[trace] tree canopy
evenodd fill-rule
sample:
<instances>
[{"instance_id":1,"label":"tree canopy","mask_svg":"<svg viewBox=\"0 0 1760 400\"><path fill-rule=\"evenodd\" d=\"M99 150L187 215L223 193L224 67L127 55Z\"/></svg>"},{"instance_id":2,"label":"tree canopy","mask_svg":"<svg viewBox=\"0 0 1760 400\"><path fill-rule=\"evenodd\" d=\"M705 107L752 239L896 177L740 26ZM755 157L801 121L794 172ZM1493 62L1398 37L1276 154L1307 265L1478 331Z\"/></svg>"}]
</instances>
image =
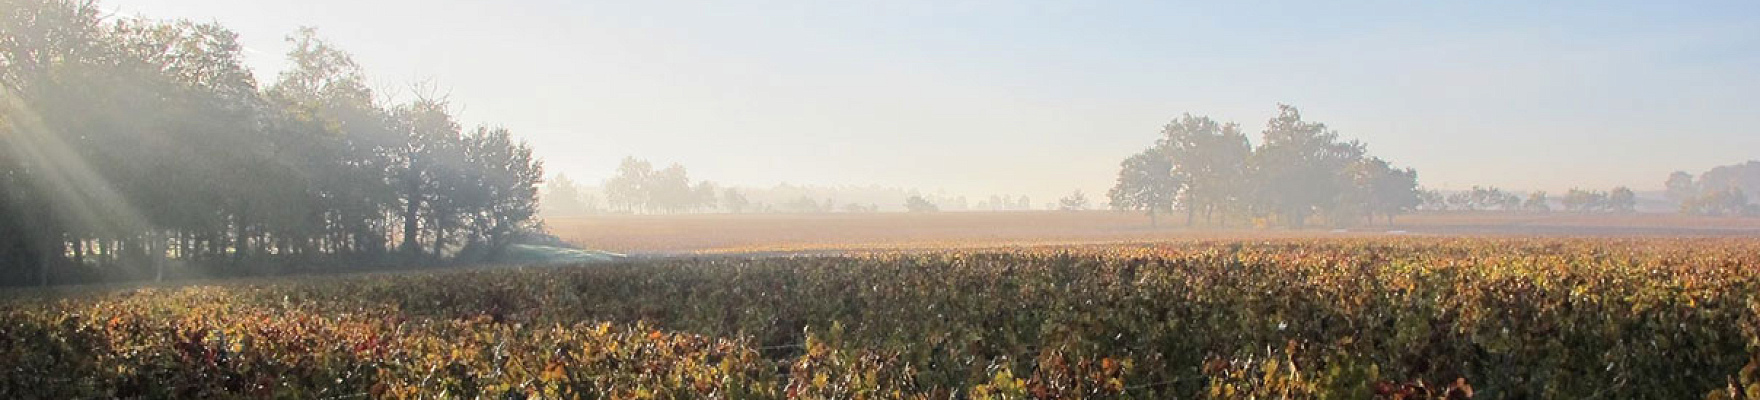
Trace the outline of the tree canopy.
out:
<instances>
[{"instance_id":1,"label":"tree canopy","mask_svg":"<svg viewBox=\"0 0 1760 400\"><path fill-rule=\"evenodd\" d=\"M1760 215L1760 206L1749 202L1747 193L1760 192L1760 161L1749 161L1742 163L1715 167L1702 173L1697 177L1684 171L1672 172L1665 182L1669 199L1678 203L1681 213L1703 215Z\"/></svg>"},{"instance_id":2,"label":"tree canopy","mask_svg":"<svg viewBox=\"0 0 1760 400\"><path fill-rule=\"evenodd\" d=\"M1150 216L1153 227L1157 215L1172 211L1182 184L1181 177L1175 174L1172 159L1152 149L1132 156L1123 161L1115 186L1108 191L1109 204L1112 208L1122 210L1139 210L1144 211Z\"/></svg>"},{"instance_id":3,"label":"tree canopy","mask_svg":"<svg viewBox=\"0 0 1760 400\"><path fill-rule=\"evenodd\" d=\"M511 240L538 227L536 190L543 170L528 146L500 127L460 127L445 99L423 98L393 105L366 85L365 74L351 56L306 27L289 36L288 68L263 87L244 64L237 35L218 24L103 17L93 3L52 0L0 0L0 85L0 174L0 250L0 283L39 283L160 277L172 266L171 273L243 274L302 266L352 265L491 256Z\"/></svg>"},{"instance_id":4,"label":"tree canopy","mask_svg":"<svg viewBox=\"0 0 1760 400\"><path fill-rule=\"evenodd\" d=\"M907 211L915 213L916 212L934 212L939 211L939 207L933 203L921 196L914 195L907 198L905 204Z\"/></svg>"},{"instance_id":5,"label":"tree canopy","mask_svg":"<svg viewBox=\"0 0 1760 400\"><path fill-rule=\"evenodd\" d=\"M607 180L604 185L607 202L613 210L623 212L662 213L680 213L714 208L717 204L716 186L706 181L692 183L684 166L675 163L663 169L655 170L649 161L627 156L620 164L615 175Z\"/></svg>"},{"instance_id":6,"label":"tree canopy","mask_svg":"<svg viewBox=\"0 0 1760 400\"><path fill-rule=\"evenodd\" d=\"M1113 189L1108 192L1109 204L1116 209L1157 211L1179 209L1186 211L1188 226L1201 214L1208 220L1225 224L1231 218L1251 218L1300 227L1316 214L1335 225L1345 225L1360 218L1391 217L1415 209L1420 203L1416 170L1400 169L1379 158L1368 156L1364 143L1341 140L1337 132L1320 123L1305 120L1294 106L1279 105L1277 115L1269 120L1258 145L1254 146L1234 123L1219 123L1209 118L1185 114L1166 125L1154 146L1125 160Z\"/></svg>"}]
</instances>

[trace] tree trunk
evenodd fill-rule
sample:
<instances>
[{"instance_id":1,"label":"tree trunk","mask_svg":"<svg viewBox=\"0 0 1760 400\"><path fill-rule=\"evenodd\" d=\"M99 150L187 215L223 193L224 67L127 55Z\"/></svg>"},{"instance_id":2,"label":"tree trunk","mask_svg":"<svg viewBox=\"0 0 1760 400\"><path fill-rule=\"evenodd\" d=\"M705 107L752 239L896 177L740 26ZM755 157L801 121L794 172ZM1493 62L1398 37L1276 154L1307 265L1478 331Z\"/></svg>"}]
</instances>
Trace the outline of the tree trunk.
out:
<instances>
[{"instance_id":1,"label":"tree trunk","mask_svg":"<svg viewBox=\"0 0 1760 400\"><path fill-rule=\"evenodd\" d=\"M1148 213L1151 221L1151 228L1157 228L1157 214L1155 209L1151 208Z\"/></svg>"},{"instance_id":2,"label":"tree trunk","mask_svg":"<svg viewBox=\"0 0 1760 400\"><path fill-rule=\"evenodd\" d=\"M442 253L444 246L447 233L443 223L438 223L437 221L435 232L435 241L433 245L433 255L434 259L439 259L442 257Z\"/></svg>"},{"instance_id":3,"label":"tree trunk","mask_svg":"<svg viewBox=\"0 0 1760 400\"><path fill-rule=\"evenodd\" d=\"M166 240L156 234L149 233L147 246L149 254L149 259L153 264L155 271L155 282L163 282L165 273Z\"/></svg>"},{"instance_id":4,"label":"tree trunk","mask_svg":"<svg viewBox=\"0 0 1760 400\"><path fill-rule=\"evenodd\" d=\"M58 261L63 259L62 255L69 235L58 231L57 227L51 225L48 221L52 220L46 209L45 213L38 217L25 216L26 227L40 227L36 233L28 232L24 233L24 239L28 246L27 252L34 256L38 269L37 274L39 286L48 287L52 281L50 276L55 265Z\"/></svg>"},{"instance_id":5,"label":"tree trunk","mask_svg":"<svg viewBox=\"0 0 1760 400\"><path fill-rule=\"evenodd\" d=\"M56 257L51 251L54 246L50 245L49 240L39 240L39 245L37 250L36 248L39 269L38 273L39 281L39 286L45 287L49 286L50 282L49 276L52 269L52 265Z\"/></svg>"},{"instance_id":6,"label":"tree trunk","mask_svg":"<svg viewBox=\"0 0 1760 400\"><path fill-rule=\"evenodd\" d=\"M404 236L403 245L405 251L417 255L421 254L420 246L417 239L419 225L418 220L421 194L420 193L419 183L412 180L409 186L410 192L408 198L404 214L404 223L403 232Z\"/></svg>"},{"instance_id":7,"label":"tree trunk","mask_svg":"<svg viewBox=\"0 0 1760 400\"><path fill-rule=\"evenodd\" d=\"M249 254L249 239L250 235L247 231L247 221L242 211L235 218L234 249L234 261L243 260Z\"/></svg>"},{"instance_id":8,"label":"tree trunk","mask_svg":"<svg viewBox=\"0 0 1760 400\"><path fill-rule=\"evenodd\" d=\"M113 263L114 251L114 243L109 239L99 238L93 240L92 254L95 259L95 264L101 267L109 267Z\"/></svg>"},{"instance_id":9,"label":"tree trunk","mask_svg":"<svg viewBox=\"0 0 1760 400\"><path fill-rule=\"evenodd\" d=\"M123 245L125 261L123 264L132 270L138 270L143 267L148 267L147 263L150 255L147 249L147 245L145 233L141 235L123 238Z\"/></svg>"},{"instance_id":10,"label":"tree trunk","mask_svg":"<svg viewBox=\"0 0 1760 400\"><path fill-rule=\"evenodd\" d=\"M213 259L224 256L225 251L223 242L225 237L224 232L209 232L204 240L207 248L208 258Z\"/></svg>"}]
</instances>

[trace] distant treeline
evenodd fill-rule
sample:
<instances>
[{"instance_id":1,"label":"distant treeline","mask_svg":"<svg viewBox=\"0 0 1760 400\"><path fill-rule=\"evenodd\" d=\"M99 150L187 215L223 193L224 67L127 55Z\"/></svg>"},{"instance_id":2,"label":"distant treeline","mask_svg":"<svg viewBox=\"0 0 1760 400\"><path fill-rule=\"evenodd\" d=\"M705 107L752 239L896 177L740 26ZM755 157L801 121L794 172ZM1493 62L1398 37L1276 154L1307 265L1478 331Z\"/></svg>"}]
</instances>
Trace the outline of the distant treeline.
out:
<instances>
[{"instance_id":1,"label":"distant treeline","mask_svg":"<svg viewBox=\"0 0 1760 400\"><path fill-rule=\"evenodd\" d=\"M852 213L910 211L909 199L917 197L941 210L954 211L978 210L997 211L1034 210L1031 198L1025 195L992 195L975 203L964 196L923 194L918 191L896 187L841 185L836 186L781 184L769 187L732 187L706 181L692 181L685 166L675 163L658 169L648 160L627 156L620 164L615 174L596 187L584 186L565 176L558 176L547 183L542 191L544 214L552 216L570 216L595 214L756 213ZM1056 205L1047 205L1045 209L1054 209Z\"/></svg>"},{"instance_id":2,"label":"distant treeline","mask_svg":"<svg viewBox=\"0 0 1760 400\"><path fill-rule=\"evenodd\" d=\"M1666 194L1670 200L1677 202L1681 213L1700 215L1760 215L1760 207L1750 202L1747 194L1760 192L1760 161L1749 161L1744 163L1716 167L1700 174L1697 178L1684 171L1673 172L1665 182Z\"/></svg>"},{"instance_id":3,"label":"distant treeline","mask_svg":"<svg viewBox=\"0 0 1760 400\"><path fill-rule=\"evenodd\" d=\"M169 273L243 274L281 271L291 267L416 262L490 256L518 236L534 230L541 166L527 146L499 127L461 128L444 100L422 95L403 104L389 104L369 87L353 58L304 29L289 37L288 69L264 87L244 64L236 34L217 24L104 17L93 3L50 0L0 0L0 122L0 278L0 284L47 283L154 277Z\"/></svg>"},{"instance_id":4,"label":"distant treeline","mask_svg":"<svg viewBox=\"0 0 1760 400\"><path fill-rule=\"evenodd\" d=\"M1631 189L1624 186L1615 187L1607 191L1571 188L1561 196L1551 196L1545 191L1528 192L1525 197L1493 187L1476 186L1469 190L1446 193L1434 190L1421 191L1419 210L1458 211L1507 211L1548 212L1558 210L1583 213L1627 213L1639 211L1640 197ZM1760 216L1760 206L1749 200L1748 193L1760 192L1760 161L1748 161L1744 163L1718 166L1697 175L1682 171L1672 172L1664 183L1666 189L1661 195L1662 199L1646 198L1649 211L1662 211L1671 206L1681 214L1712 216Z\"/></svg>"},{"instance_id":5,"label":"distant treeline","mask_svg":"<svg viewBox=\"0 0 1760 400\"><path fill-rule=\"evenodd\" d=\"M1259 143L1255 146L1235 123L1220 123L1209 118L1186 114L1166 125L1155 145L1124 160L1115 185L1107 194L1114 209L1147 211L1152 218L1159 213L1184 211L1188 225L1200 217L1212 223L1227 225L1230 220L1252 220L1255 224L1300 227L1317 218L1330 225L1343 226L1382 216L1391 221L1395 215L1409 212L1420 204L1416 170L1396 168L1386 161L1367 154L1365 143L1341 140L1338 133L1321 123L1304 121L1295 106L1279 105L1279 114L1269 120Z\"/></svg>"},{"instance_id":6,"label":"distant treeline","mask_svg":"<svg viewBox=\"0 0 1760 400\"><path fill-rule=\"evenodd\" d=\"M1584 213L1627 213L1636 211L1637 201L1636 193L1627 187L1621 186L1605 191L1571 188L1560 198L1553 198L1545 191L1531 191L1524 197L1493 187L1474 186L1469 190L1454 192L1446 195L1439 191L1429 190L1420 192L1421 203L1417 209L1431 211L1500 211L1549 212L1555 210L1552 204L1556 203L1566 211Z\"/></svg>"}]
</instances>

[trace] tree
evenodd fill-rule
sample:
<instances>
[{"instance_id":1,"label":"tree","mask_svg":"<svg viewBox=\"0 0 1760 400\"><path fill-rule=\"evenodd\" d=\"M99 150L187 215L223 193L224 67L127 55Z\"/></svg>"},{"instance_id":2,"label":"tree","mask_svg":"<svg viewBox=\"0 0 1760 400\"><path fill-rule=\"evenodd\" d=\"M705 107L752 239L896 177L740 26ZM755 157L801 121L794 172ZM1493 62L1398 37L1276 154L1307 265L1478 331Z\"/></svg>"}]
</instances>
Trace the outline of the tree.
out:
<instances>
[{"instance_id":1,"label":"tree","mask_svg":"<svg viewBox=\"0 0 1760 400\"><path fill-rule=\"evenodd\" d=\"M1615 188L1608 192L1586 190L1575 188L1570 189L1560 202L1567 210L1575 212L1630 212L1635 211L1636 200L1635 193L1628 188L1622 186Z\"/></svg>"},{"instance_id":2,"label":"tree","mask_svg":"<svg viewBox=\"0 0 1760 400\"><path fill-rule=\"evenodd\" d=\"M1550 203L1547 192L1543 191L1530 192L1527 198L1522 204L1521 208L1526 211L1537 212L1551 212Z\"/></svg>"},{"instance_id":3,"label":"tree","mask_svg":"<svg viewBox=\"0 0 1760 400\"><path fill-rule=\"evenodd\" d=\"M402 250L409 254L423 254L423 221L431 235L427 239L435 242L431 249L438 254L447 244L446 233L458 223L452 219L454 203L450 197L457 190L458 170L452 160L462 159L461 138L461 127L452 117L445 100L420 98L393 111L396 126L403 136L398 146L393 148L392 180L395 195L401 205L400 216L402 223Z\"/></svg>"},{"instance_id":4,"label":"tree","mask_svg":"<svg viewBox=\"0 0 1760 400\"><path fill-rule=\"evenodd\" d=\"M616 174L605 182L604 188L608 201L614 209L626 212L671 213L689 212L714 208L717 203L715 185L705 181L693 183L682 165L675 163L656 171L648 161L627 157L621 162Z\"/></svg>"},{"instance_id":5,"label":"tree","mask_svg":"<svg viewBox=\"0 0 1760 400\"><path fill-rule=\"evenodd\" d=\"M1522 200L1519 196L1505 193L1502 197L1497 206L1500 210L1507 211L1513 211L1519 209Z\"/></svg>"},{"instance_id":6,"label":"tree","mask_svg":"<svg viewBox=\"0 0 1760 400\"><path fill-rule=\"evenodd\" d=\"M1725 189L1706 192L1694 198L1689 199L1682 203L1681 209L1682 213L1700 215L1720 216L1725 215L1736 215L1755 214L1757 210L1750 204L1744 192L1739 188L1732 187Z\"/></svg>"},{"instance_id":7,"label":"tree","mask_svg":"<svg viewBox=\"0 0 1760 400\"><path fill-rule=\"evenodd\" d=\"M1391 225L1395 216L1415 210L1421 203L1416 171L1410 168L1396 169L1380 158L1371 157L1355 164L1352 169L1357 188L1362 194L1356 197L1366 203L1364 208L1365 216L1371 219L1378 214L1386 217L1387 221Z\"/></svg>"},{"instance_id":8,"label":"tree","mask_svg":"<svg viewBox=\"0 0 1760 400\"><path fill-rule=\"evenodd\" d=\"M483 249L488 255L520 232L535 229L536 191L542 167L506 130L480 128L465 134L441 101L424 99L390 110L378 103L352 58L305 28L290 36L289 67L264 89L245 66L236 34L216 24L103 17L93 3L46 0L4 0L0 12L0 231L0 283L49 283L52 277L165 278L169 258L196 269L249 268L235 273L326 265L356 268L382 260L395 237L413 254L446 255L459 247Z\"/></svg>"},{"instance_id":9,"label":"tree","mask_svg":"<svg viewBox=\"0 0 1760 400\"><path fill-rule=\"evenodd\" d=\"M929 201L921 196L913 195L906 199L905 208L910 212L934 212L939 211L939 207Z\"/></svg>"},{"instance_id":10,"label":"tree","mask_svg":"<svg viewBox=\"0 0 1760 400\"><path fill-rule=\"evenodd\" d=\"M1260 145L1254 146L1234 123L1219 123L1206 117L1184 114L1163 127L1157 143L1147 151L1165 160L1171 177L1170 186L1146 190L1147 181L1130 177L1131 171L1121 171L1121 179L1107 195L1114 208L1134 209L1157 203L1185 209L1189 226L1200 213L1208 220L1226 223L1231 215L1269 217L1293 227L1300 227L1316 213L1338 226L1380 215L1390 217L1417 209L1447 209L1446 198L1435 192L1418 189L1415 169L1395 169L1386 161L1369 156L1362 142L1340 140L1338 134L1323 124L1305 121L1295 107L1279 104L1279 115L1269 120ZM1496 207L1515 208L1521 199L1499 195ZM1131 161L1140 166L1148 164L1150 155L1133 155ZM1457 203L1472 203L1472 193L1452 196ZM1166 192L1172 199L1157 198Z\"/></svg>"},{"instance_id":11,"label":"tree","mask_svg":"<svg viewBox=\"0 0 1760 400\"><path fill-rule=\"evenodd\" d=\"M802 195L794 200L781 205L782 211L796 213L821 213L827 211L820 202L806 195Z\"/></svg>"},{"instance_id":12,"label":"tree","mask_svg":"<svg viewBox=\"0 0 1760 400\"><path fill-rule=\"evenodd\" d=\"M1733 215L1754 213L1756 206L1749 204L1745 193L1760 191L1760 161L1748 161L1743 163L1719 166L1701 173L1695 182L1693 176L1683 171L1672 172L1666 183L1668 197L1672 200L1679 202L1682 213L1709 215Z\"/></svg>"},{"instance_id":13,"label":"tree","mask_svg":"<svg viewBox=\"0 0 1760 400\"><path fill-rule=\"evenodd\" d=\"M720 198L723 209L731 213L740 213L748 211L751 206L750 201L739 191L733 188L726 188Z\"/></svg>"},{"instance_id":14,"label":"tree","mask_svg":"<svg viewBox=\"0 0 1760 400\"><path fill-rule=\"evenodd\" d=\"M1122 210L1136 210L1145 211L1150 218L1152 227L1156 226L1158 213L1171 212L1182 185L1173 172L1173 162L1162 153L1152 149L1132 156L1121 162L1121 169L1114 187L1107 194L1111 208ZM1085 199L1078 198L1075 203L1085 203ZM1068 206L1079 205L1071 202L1063 202ZM1188 225L1192 216L1188 213ZM1079 191L1072 196L1081 195Z\"/></svg>"},{"instance_id":15,"label":"tree","mask_svg":"<svg viewBox=\"0 0 1760 400\"><path fill-rule=\"evenodd\" d=\"M467 172L479 197L458 196L463 199L481 199L460 208L468 239L466 249L480 248L482 256L497 256L519 236L540 231L540 224L536 217L539 207L538 186L542 181L543 171L542 162L534 157L528 144L514 139L507 129L479 127L465 138L465 155L468 167Z\"/></svg>"},{"instance_id":16,"label":"tree","mask_svg":"<svg viewBox=\"0 0 1760 400\"><path fill-rule=\"evenodd\" d=\"M1417 209L1424 210L1445 211L1451 209L1447 201L1447 197L1437 190L1420 188L1419 193L1419 199L1420 203Z\"/></svg>"},{"instance_id":17,"label":"tree","mask_svg":"<svg viewBox=\"0 0 1760 400\"><path fill-rule=\"evenodd\" d=\"M1584 190L1576 188L1571 188L1560 202L1567 210L1575 212L1594 212L1606 210L1608 196L1606 192Z\"/></svg>"},{"instance_id":18,"label":"tree","mask_svg":"<svg viewBox=\"0 0 1760 400\"><path fill-rule=\"evenodd\" d=\"M1679 203L1692 199L1700 193L1698 186L1694 181L1694 177L1689 173L1682 171L1676 171L1671 173L1665 183L1666 195L1670 200Z\"/></svg>"},{"instance_id":19,"label":"tree","mask_svg":"<svg viewBox=\"0 0 1760 400\"><path fill-rule=\"evenodd\" d=\"M1618 212L1634 212L1636 204L1636 197L1634 192L1627 187L1621 186L1612 189L1608 194L1606 207L1609 211Z\"/></svg>"},{"instance_id":20,"label":"tree","mask_svg":"<svg viewBox=\"0 0 1760 400\"><path fill-rule=\"evenodd\" d=\"M1478 204L1474 199L1472 192L1457 192L1446 195L1445 201L1449 209L1472 211L1478 210Z\"/></svg>"},{"instance_id":21,"label":"tree","mask_svg":"<svg viewBox=\"0 0 1760 400\"><path fill-rule=\"evenodd\" d=\"M687 170L680 164L674 163L664 168L656 171L644 185L647 202L646 207L651 212L677 213L689 210L695 202L695 192L692 187Z\"/></svg>"},{"instance_id":22,"label":"tree","mask_svg":"<svg viewBox=\"0 0 1760 400\"><path fill-rule=\"evenodd\" d=\"M558 216L567 216L584 214L592 211L592 207L588 204L578 185L566 176L559 174L546 185L541 196L545 205L546 214Z\"/></svg>"},{"instance_id":23,"label":"tree","mask_svg":"<svg viewBox=\"0 0 1760 400\"><path fill-rule=\"evenodd\" d=\"M1512 211L1521 208L1523 198L1495 187L1472 186L1471 190L1453 193L1447 196L1445 200L1449 208L1469 211L1486 210L1493 210Z\"/></svg>"},{"instance_id":24,"label":"tree","mask_svg":"<svg viewBox=\"0 0 1760 400\"><path fill-rule=\"evenodd\" d=\"M1059 200L1059 210L1072 211L1086 210L1090 207L1090 203L1082 191L1076 190L1075 192Z\"/></svg>"},{"instance_id":25,"label":"tree","mask_svg":"<svg viewBox=\"0 0 1760 400\"><path fill-rule=\"evenodd\" d=\"M1240 203L1247 188L1242 183L1246 180L1252 149L1245 134L1233 123L1219 123L1207 117L1197 117L1185 114L1163 127L1162 134L1155 147L1172 161L1172 174L1180 186L1171 191L1181 197L1176 202L1187 211L1187 226L1191 225L1196 214L1201 212L1209 219L1214 220L1218 212L1240 211L1229 207Z\"/></svg>"},{"instance_id":26,"label":"tree","mask_svg":"<svg viewBox=\"0 0 1760 400\"><path fill-rule=\"evenodd\" d=\"M1337 133L1323 124L1305 121L1295 107L1280 103L1278 116L1270 119L1263 133L1263 142L1254 150L1251 159L1257 185L1257 197L1260 203L1287 224L1294 227L1302 227L1313 212L1334 207L1350 185L1346 171L1347 166L1364 156L1365 148L1360 142L1340 142Z\"/></svg>"},{"instance_id":27,"label":"tree","mask_svg":"<svg viewBox=\"0 0 1760 400\"><path fill-rule=\"evenodd\" d=\"M371 255L385 252L388 246L389 225L384 223L383 215L397 200L387 172L396 160L390 156L400 147L403 138L389 112L376 103L362 72L351 56L318 37L315 28L302 28L286 39L293 47L286 55L292 67L283 71L264 96L280 110L287 128L300 131L287 136L305 138L313 153L316 196L324 209L323 225L333 228L327 242L348 252Z\"/></svg>"},{"instance_id":28,"label":"tree","mask_svg":"<svg viewBox=\"0 0 1760 400\"><path fill-rule=\"evenodd\" d=\"M10 248L11 259L0 259L0 268L7 269L5 278L17 283L49 284L56 269L70 264L66 253L82 256L81 238L94 237L123 240L141 231L145 224L133 201L159 189L154 187L110 185L124 177L134 177L172 161L141 150L151 141L139 132L173 126L163 122L153 124L114 105L164 107L172 99L183 100L199 92L197 87L175 93L179 86L169 73L134 57L141 53L125 48L122 30L103 21L97 6L88 2L44 1L0 1L0 68L0 168L6 179L1 187L9 216L1 217L23 228L0 235L0 247ZM201 111L193 106L181 111Z\"/></svg>"},{"instance_id":29,"label":"tree","mask_svg":"<svg viewBox=\"0 0 1760 400\"><path fill-rule=\"evenodd\" d=\"M643 210L650 202L648 185L655 173L652 166L649 162L632 157L626 157L620 163L614 176L605 181L603 185L608 206L614 210L626 212L638 212Z\"/></svg>"},{"instance_id":30,"label":"tree","mask_svg":"<svg viewBox=\"0 0 1760 400\"><path fill-rule=\"evenodd\" d=\"M1697 185L1700 192L1722 191L1733 188L1739 189L1745 193L1753 193L1760 192L1760 161L1749 161L1742 163L1715 167L1700 174Z\"/></svg>"},{"instance_id":31,"label":"tree","mask_svg":"<svg viewBox=\"0 0 1760 400\"><path fill-rule=\"evenodd\" d=\"M686 208L691 211L706 210L712 211L718 205L717 188L714 183L706 181L699 181L691 186L691 195L689 199L689 203Z\"/></svg>"}]
</instances>

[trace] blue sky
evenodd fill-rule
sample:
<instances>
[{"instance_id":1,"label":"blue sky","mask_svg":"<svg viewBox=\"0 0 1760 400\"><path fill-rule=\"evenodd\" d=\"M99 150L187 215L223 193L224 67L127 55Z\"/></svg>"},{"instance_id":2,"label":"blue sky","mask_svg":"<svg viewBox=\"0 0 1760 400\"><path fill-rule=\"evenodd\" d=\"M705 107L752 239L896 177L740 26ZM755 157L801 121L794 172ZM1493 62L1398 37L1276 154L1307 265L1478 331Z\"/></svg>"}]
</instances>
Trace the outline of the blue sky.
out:
<instances>
[{"instance_id":1,"label":"blue sky","mask_svg":"<svg viewBox=\"0 0 1760 400\"><path fill-rule=\"evenodd\" d=\"M465 122L504 125L534 144L550 169L581 181L600 181L626 155L686 164L697 178L742 185L771 185L779 182L902 186L967 195L1028 194L1040 204L1077 188L1097 194L1109 187L1120 159L1152 143L1163 122L1187 112L1241 123L1254 137L1279 102L1300 106L1306 116L1368 143L1373 154L1419 170L1422 184L1445 189L1481 185L1559 191L1570 187L1659 189L1668 172L1760 159L1760 2L1365 2L1342 4L1263 2L1169 3L1165 2L820 1L816 2L332 1L116 0L103 5L124 15L218 21L240 33L253 66L266 83L283 67L284 36L305 24L357 56L382 91L407 96L413 83L427 81L449 95Z\"/></svg>"}]
</instances>

